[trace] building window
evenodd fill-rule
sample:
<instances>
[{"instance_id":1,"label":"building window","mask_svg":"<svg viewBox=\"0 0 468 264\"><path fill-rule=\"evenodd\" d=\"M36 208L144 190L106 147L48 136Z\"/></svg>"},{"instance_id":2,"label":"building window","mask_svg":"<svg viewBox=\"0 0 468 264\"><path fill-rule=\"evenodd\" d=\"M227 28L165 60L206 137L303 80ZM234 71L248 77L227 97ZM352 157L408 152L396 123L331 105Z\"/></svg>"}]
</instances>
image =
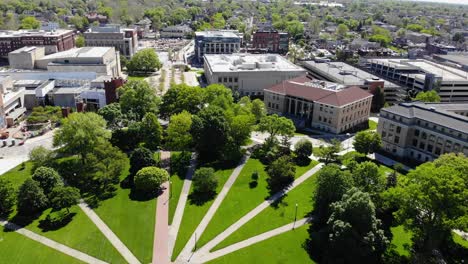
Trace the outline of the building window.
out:
<instances>
[{"instance_id":1,"label":"building window","mask_svg":"<svg viewBox=\"0 0 468 264\"><path fill-rule=\"evenodd\" d=\"M420 134L420 132L417 128L414 132L414 136L418 137Z\"/></svg>"},{"instance_id":2,"label":"building window","mask_svg":"<svg viewBox=\"0 0 468 264\"><path fill-rule=\"evenodd\" d=\"M423 140L427 139L427 134L424 132L422 132L422 139L425 139Z\"/></svg>"},{"instance_id":3,"label":"building window","mask_svg":"<svg viewBox=\"0 0 468 264\"><path fill-rule=\"evenodd\" d=\"M238 82L238 77L234 77L234 82Z\"/></svg>"},{"instance_id":4,"label":"building window","mask_svg":"<svg viewBox=\"0 0 468 264\"><path fill-rule=\"evenodd\" d=\"M420 141L419 148L424 150L425 148L425 143L421 142Z\"/></svg>"},{"instance_id":5,"label":"building window","mask_svg":"<svg viewBox=\"0 0 468 264\"><path fill-rule=\"evenodd\" d=\"M386 136L386 132L384 131L382 131L382 138L385 138Z\"/></svg>"},{"instance_id":6,"label":"building window","mask_svg":"<svg viewBox=\"0 0 468 264\"><path fill-rule=\"evenodd\" d=\"M396 133L400 133L401 131L401 127L399 126L397 126L396 131Z\"/></svg>"},{"instance_id":7,"label":"building window","mask_svg":"<svg viewBox=\"0 0 468 264\"><path fill-rule=\"evenodd\" d=\"M440 155L441 153L441 149L438 147L435 148L435 153L436 155Z\"/></svg>"},{"instance_id":8,"label":"building window","mask_svg":"<svg viewBox=\"0 0 468 264\"><path fill-rule=\"evenodd\" d=\"M397 144L399 143L400 138L397 136L395 136L394 143Z\"/></svg>"},{"instance_id":9,"label":"building window","mask_svg":"<svg viewBox=\"0 0 468 264\"><path fill-rule=\"evenodd\" d=\"M222 81L222 77L218 77L218 82L221 83Z\"/></svg>"},{"instance_id":10,"label":"building window","mask_svg":"<svg viewBox=\"0 0 468 264\"><path fill-rule=\"evenodd\" d=\"M433 150L433 145L428 144L427 147L427 151L432 152Z\"/></svg>"}]
</instances>

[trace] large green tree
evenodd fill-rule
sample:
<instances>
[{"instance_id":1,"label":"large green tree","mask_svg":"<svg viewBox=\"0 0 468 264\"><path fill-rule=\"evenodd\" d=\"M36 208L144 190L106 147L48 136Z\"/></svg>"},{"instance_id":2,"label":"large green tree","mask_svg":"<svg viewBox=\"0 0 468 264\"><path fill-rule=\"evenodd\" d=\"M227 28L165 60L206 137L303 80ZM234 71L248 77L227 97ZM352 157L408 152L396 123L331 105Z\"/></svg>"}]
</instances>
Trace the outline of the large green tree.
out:
<instances>
[{"instance_id":1,"label":"large green tree","mask_svg":"<svg viewBox=\"0 0 468 264\"><path fill-rule=\"evenodd\" d=\"M36 29L40 28L41 24L36 18L31 16L27 16L21 20L21 26L20 24L21 29Z\"/></svg>"},{"instance_id":2,"label":"large green tree","mask_svg":"<svg viewBox=\"0 0 468 264\"><path fill-rule=\"evenodd\" d=\"M258 125L258 129L262 132L267 132L269 135L268 141L274 140L275 136L283 136L283 142L286 142L294 135L295 129L294 123L289 119L285 117L281 117L275 114L263 117Z\"/></svg>"},{"instance_id":3,"label":"large green tree","mask_svg":"<svg viewBox=\"0 0 468 264\"><path fill-rule=\"evenodd\" d=\"M201 168L196 170L193 179L193 185L194 185L193 189L195 193L199 194L212 195L216 193L216 189L218 185L218 181L215 175L214 170L213 168L203 167Z\"/></svg>"},{"instance_id":4,"label":"large green tree","mask_svg":"<svg viewBox=\"0 0 468 264\"><path fill-rule=\"evenodd\" d=\"M328 241L324 262L327 263L378 263L389 242L381 227L381 221L376 218L375 207L368 194L353 188L344 194L341 200L331 205L331 215L327 222L328 226Z\"/></svg>"},{"instance_id":5,"label":"large green tree","mask_svg":"<svg viewBox=\"0 0 468 264\"><path fill-rule=\"evenodd\" d=\"M345 192L353 186L353 180L351 174L347 171L342 171L338 165L332 164L324 167L319 171L317 178L317 186L313 196L314 209L314 213L317 217L320 223L325 223L330 215L330 205L335 202L340 200Z\"/></svg>"},{"instance_id":6,"label":"large green tree","mask_svg":"<svg viewBox=\"0 0 468 264\"><path fill-rule=\"evenodd\" d=\"M193 87L183 84L173 86L166 92L162 98L162 103L160 109L161 116L166 118L179 113L186 111L192 114L195 114L199 112L203 106L203 99L204 95L203 90L199 87Z\"/></svg>"},{"instance_id":7,"label":"large green tree","mask_svg":"<svg viewBox=\"0 0 468 264\"><path fill-rule=\"evenodd\" d=\"M9 180L4 177L0 177L0 217L6 217L13 211L13 207L15 203L16 196L16 192L12 184Z\"/></svg>"},{"instance_id":8,"label":"large green tree","mask_svg":"<svg viewBox=\"0 0 468 264\"><path fill-rule=\"evenodd\" d=\"M154 89L152 89L146 81L130 81L118 89L119 97L119 101L121 108L122 112L130 119L134 120L139 121L149 112L157 114L158 112L158 107L160 102L160 98L156 96Z\"/></svg>"},{"instance_id":9,"label":"large green tree","mask_svg":"<svg viewBox=\"0 0 468 264\"><path fill-rule=\"evenodd\" d=\"M126 65L127 69L130 73L141 72L147 73L152 72L159 70L162 66L158 56L155 51L155 50L151 48L147 48L139 51L130 59Z\"/></svg>"},{"instance_id":10,"label":"large green tree","mask_svg":"<svg viewBox=\"0 0 468 264\"><path fill-rule=\"evenodd\" d=\"M435 90L429 90L431 91L423 92L419 92L414 99L414 100L418 101L427 102L440 102L441 100L441 98Z\"/></svg>"},{"instance_id":11,"label":"large green tree","mask_svg":"<svg viewBox=\"0 0 468 264\"><path fill-rule=\"evenodd\" d=\"M73 187L68 187L60 186L53 189L50 195L51 199L50 198L50 203L53 209L55 210L59 210L66 209L68 213L69 212L69 208L77 204L78 204L80 197L80 193L78 189Z\"/></svg>"},{"instance_id":12,"label":"large green tree","mask_svg":"<svg viewBox=\"0 0 468 264\"><path fill-rule=\"evenodd\" d=\"M119 127L124 118L122 113L121 108L119 103L112 103L103 107L98 110L98 114L102 116L106 121L109 128L115 128Z\"/></svg>"},{"instance_id":13,"label":"large green tree","mask_svg":"<svg viewBox=\"0 0 468 264\"><path fill-rule=\"evenodd\" d=\"M279 158L270 164L267 169L268 179L267 177L268 189L270 190L270 194L273 194L283 189L288 186L294 181L295 173L296 169L289 156L284 156Z\"/></svg>"},{"instance_id":14,"label":"large green tree","mask_svg":"<svg viewBox=\"0 0 468 264\"><path fill-rule=\"evenodd\" d=\"M436 249L440 249L452 242L451 230L456 229L467 230L468 226L468 207L466 201L468 201L468 159L462 154L444 154L434 161L425 163L412 170L404 177L399 177L397 187L390 189L386 196L398 209L395 214L397 220L405 225L405 227L413 232L413 239L415 248L420 252L429 253Z\"/></svg>"},{"instance_id":15,"label":"large green tree","mask_svg":"<svg viewBox=\"0 0 468 264\"><path fill-rule=\"evenodd\" d=\"M55 187L63 186L63 181L59 174L54 169L47 167L40 167L35 170L33 176L32 174L32 179L38 182L40 186L43 190L45 194L49 195Z\"/></svg>"},{"instance_id":16,"label":"large green tree","mask_svg":"<svg viewBox=\"0 0 468 264\"><path fill-rule=\"evenodd\" d=\"M156 166L157 164L156 160L154 158L153 152L147 148L141 147L142 148L138 148L133 151L130 157L130 176L132 177L141 169L145 167L149 167Z\"/></svg>"},{"instance_id":17,"label":"large green tree","mask_svg":"<svg viewBox=\"0 0 468 264\"><path fill-rule=\"evenodd\" d=\"M162 127L159 122L157 117L154 113L148 112L150 113L146 113L142 120L141 125L140 133L142 133L144 138L145 146L146 147L152 150L157 150L158 148L161 144L163 131L162 132Z\"/></svg>"},{"instance_id":18,"label":"large green tree","mask_svg":"<svg viewBox=\"0 0 468 264\"><path fill-rule=\"evenodd\" d=\"M17 196L17 200L18 212L23 215L32 215L39 212L45 208L48 204L48 200L46 196L41 188L37 182L32 179L26 179L22 185L20 186L19 191Z\"/></svg>"},{"instance_id":19,"label":"large green tree","mask_svg":"<svg viewBox=\"0 0 468 264\"><path fill-rule=\"evenodd\" d=\"M386 179L384 175L380 172L378 166L372 162L368 161L361 163L357 165L353 172L354 185L360 189L361 191L369 193L372 199L375 204L380 205L380 195L385 189L386 183Z\"/></svg>"},{"instance_id":20,"label":"large green tree","mask_svg":"<svg viewBox=\"0 0 468 264\"><path fill-rule=\"evenodd\" d=\"M186 111L182 111L181 113L177 114L171 116L169 124L167 130L166 145L169 149L174 150L181 150L183 151L188 149L192 143L192 137L190 131L192 124L192 115Z\"/></svg>"},{"instance_id":21,"label":"large green tree","mask_svg":"<svg viewBox=\"0 0 468 264\"><path fill-rule=\"evenodd\" d=\"M381 148L382 143L381 136L377 132L371 131L360 131L355 135L353 145L355 150L360 153L367 155L367 154L376 152L377 151Z\"/></svg>"},{"instance_id":22,"label":"large green tree","mask_svg":"<svg viewBox=\"0 0 468 264\"><path fill-rule=\"evenodd\" d=\"M62 125L58 131L54 135L53 143L55 147L61 147L61 150L67 153L80 156L83 163L86 163L86 156L93 151L96 146L104 144L110 137L110 132L106 130L106 122L102 117L95 113L90 112L88 113L73 113L63 120Z\"/></svg>"}]
</instances>

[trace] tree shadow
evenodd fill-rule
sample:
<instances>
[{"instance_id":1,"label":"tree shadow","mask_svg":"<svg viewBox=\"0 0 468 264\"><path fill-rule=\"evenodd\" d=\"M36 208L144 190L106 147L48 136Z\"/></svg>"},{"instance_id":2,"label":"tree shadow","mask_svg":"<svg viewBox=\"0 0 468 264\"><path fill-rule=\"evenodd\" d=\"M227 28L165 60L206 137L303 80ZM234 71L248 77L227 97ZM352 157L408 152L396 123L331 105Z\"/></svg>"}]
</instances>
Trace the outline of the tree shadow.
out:
<instances>
[{"instance_id":1,"label":"tree shadow","mask_svg":"<svg viewBox=\"0 0 468 264\"><path fill-rule=\"evenodd\" d=\"M39 223L38 227L44 232L52 231L60 229L64 227L70 223L73 219L76 214L75 212L69 212L71 213L60 214L59 212L57 216L51 216L51 214L50 214L45 218L47 219L40 220Z\"/></svg>"},{"instance_id":2,"label":"tree shadow","mask_svg":"<svg viewBox=\"0 0 468 264\"><path fill-rule=\"evenodd\" d=\"M283 200L287 197L287 194L284 194L284 195L280 197L272 203L271 204L270 206L275 209L275 210L281 208L279 207L284 207L289 205L288 203Z\"/></svg>"},{"instance_id":3,"label":"tree shadow","mask_svg":"<svg viewBox=\"0 0 468 264\"><path fill-rule=\"evenodd\" d=\"M256 188L258 185L258 181L254 180L253 179L250 183L249 181L249 188L252 189Z\"/></svg>"},{"instance_id":4,"label":"tree shadow","mask_svg":"<svg viewBox=\"0 0 468 264\"><path fill-rule=\"evenodd\" d=\"M304 167L308 166L311 162L311 158L310 160L307 156L306 158L296 157L294 160L294 162L297 166Z\"/></svg>"},{"instance_id":5,"label":"tree shadow","mask_svg":"<svg viewBox=\"0 0 468 264\"><path fill-rule=\"evenodd\" d=\"M159 189L153 192L145 192L139 191L134 188L132 188L129 195L129 198L134 201L138 201L142 202L151 200L156 198L162 194L164 190L160 189Z\"/></svg>"},{"instance_id":6,"label":"tree shadow","mask_svg":"<svg viewBox=\"0 0 468 264\"><path fill-rule=\"evenodd\" d=\"M35 220L41 216L42 212L37 213L32 215L26 215L18 213L8 221L19 226L24 227L28 226L29 225ZM4 229L5 232L11 232L16 230L10 225L11 226L6 225Z\"/></svg>"},{"instance_id":7,"label":"tree shadow","mask_svg":"<svg viewBox=\"0 0 468 264\"><path fill-rule=\"evenodd\" d=\"M171 155L170 162L170 171L171 175L178 175L176 176L180 178L178 179L184 180L189 166L192 155L191 152L185 152L185 151L180 153Z\"/></svg>"},{"instance_id":8,"label":"tree shadow","mask_svg":"<svg viewBox=\"0 0 468 264\"><path fill-rule=\"evenodd\" d=\"M215 192L206 193L196 192L192 192L188 197L190 204L194 204L195 205L200 206L213 199L215 199L214 198L216 194Z\"/></svg>"}]
</instances>

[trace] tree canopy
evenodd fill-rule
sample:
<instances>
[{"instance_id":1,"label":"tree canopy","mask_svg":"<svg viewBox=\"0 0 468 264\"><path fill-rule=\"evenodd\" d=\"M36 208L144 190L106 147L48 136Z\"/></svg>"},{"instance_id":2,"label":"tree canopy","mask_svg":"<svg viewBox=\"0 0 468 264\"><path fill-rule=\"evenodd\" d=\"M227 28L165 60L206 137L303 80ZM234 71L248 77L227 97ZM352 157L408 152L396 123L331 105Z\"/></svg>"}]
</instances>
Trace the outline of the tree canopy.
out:
<instances>
[{"instance_id":1,"label":"tree canopy","mask_svg":"<svg viewBox=\"0 0 468 264\"><path fill-rule=\"evenodd\" d=\"M155 51L151 48L147 48L139 51L130 59L126 65L127 69L130 73L141 72L147 73L159 70L162 66L158 56Z\"/></svg>"},{"instance_id":2,"label":"tree canopy","mask_svg":"<svg viewBox=\"0 0 468 264\"><path fill-rule=\"evenodd\" d=\"M355 150L360 153L367 155L367 154L376 152L377 151L381 148L382 143L381 136L377 132L371 131L360 131L355 135L353 145Z\"/></svg>"},{"instance_id":3,"label":"tree canopy","mask_svg":"<svg viewBox=\"0 0 468 264\"><path fill-rule=\"evenodd\" d=\"M150 112L157 114L158 112L158 107L160 103L160 98L156 96L155 92L149 85L146 81L129 81L123 86L118 89L119 97L120 95L119 101L122 111L128 118L136 121L140 121L145 115L145 114Z\"/></svg>"},{"instance_id":4,"label":"tree canopy","mask_svg":"<svg viewBox=\"0 0 468 264\"><path fill-rule=\"evenodd\" d=\"M414 100L418 101L427 102L440 102L441 100L441 98L435 90L431 90L429 91L423 92L419 92L414 99Z\"/></svg>"},{"instance_id":5,"label":"tree canopy","mask_svg":"<svg viewBox=\"0 0 468 264\"><path fill-rule=\"evenodd\" d=\"M136 174L134 182L136 189L145 193L146 194L151 194L155 193L160 190L161 186L165 181L169 180L169 175L167 171L163 169L152 166L150 167L145 167L138 171Z\"/></svg>"}]
</instances>

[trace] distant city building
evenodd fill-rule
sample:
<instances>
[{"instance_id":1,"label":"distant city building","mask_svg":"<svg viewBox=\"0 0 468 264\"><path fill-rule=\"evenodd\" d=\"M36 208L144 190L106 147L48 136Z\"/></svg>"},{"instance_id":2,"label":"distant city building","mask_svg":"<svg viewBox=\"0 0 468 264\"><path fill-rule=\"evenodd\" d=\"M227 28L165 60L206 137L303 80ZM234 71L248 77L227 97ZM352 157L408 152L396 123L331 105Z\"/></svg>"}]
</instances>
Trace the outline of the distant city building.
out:
<instances>
[{"instance_id":1,"label":"distant city building","mask_svg":"<svg viewBox=\"0 0 468 264\"><path fill-rule=\"evenodd\" d=\"M0 76L0 128L8 127L13 125L15 121L25 113L26 109L24 106L24 98L25 88L14 87L12 79L8 76Z\"/></svg>"},{"instance_id":2,"label":"distant city building","mask_svg":"<svg viewBox=\"0 0 468 264\"><path fill-rule=\"evenodd\" d=\"M193 31L189 26L185 25L177 25L175 26L169 26L162 29L161 29L160 33L160 37L163 38L188 38L192 36L193 32Z\"/></svg>"},{"instance_id":3,"label":"distant city building","mask_svg":"<svg viewBox=\"0 0 468 264\"><path fill-rule=\"evenodd\" d=\"M402 101L407 91L401 86L389 81L381 79L377 76L345 63L341 62L330 62L308 61L302 62L302 66L307 69L312 76L317 79L323 80L345 85L346 86L357 86L374 94L377 87L383 88L385 100L390 103L396 103Z\"/></svg>"},{"instance_id":4,"label":"distant city building","mask_svg":"<svg viewBox=\"0 0 468 264\"><path fill-rule=\"evenodd\" d=\"M253 49L266 49L266 52L271 53L279 53L284 54L288 52L289 48L289 34L287 33L279 32L275 30L266 30L262 31L256 31L253 36L252 45Z\"/></svg>"},{"instance_id":5,"label":"distant city building","mask_svg":"<svg viewBox=\"0 0 468 264\"><path fill-rule=\"evenodd\" d=\"M450 52L450 53L443 55L445 54L435 54L434 53L433 58L442 62L448 63L451 64L456 67L460 68L466 71L468 71L468 52Z\"/></svg>"},{"instance_id":6,"label":"distant city building","mask_svg":"<svg viewBox=\"0 0 468 264\"><path fill-rule=\"evenodd\" d=\"M205 75L209 84L217 83L222 84L243 96L248 96L263 97L263 90L283 81L304 75L306 71L300 67L290 62L281 56L276 54L227 54L225 55L205 55L204 65Z\"/></svg>"},{"instance_id":7,"label":"distant city building","mask_svg":"<svg viewBox=\"0 0 468 264\"><path fill-rule=\"evenodd\" d=\"M101 15L96 12L91 12L87 14L86 13L86 17L89 23L92 23L97 22L101 24L105 24L108 23L108 17L104 15Z\"/></svg>"},{"instance_id":8,"label":"distant city building","mask_svg":"<svg viewBox=\"0 0 468 264\"><path fill-rule=\"evenodd\" d=\"M71 30L42 31L34 30L20 30L16 31L0 31L0 57L6 57L10 52L26 46L43 46L45 49L45 54L50 54L61 51L64 51L75 47L75 33Z\"/></svg>"},{"instance_id":9,"label":"distant city building","mask_svg":"<svg viewBox=\"0 0 468 264\"><path fill-rule=\"evenodd\" d=\"M201 32L195 32L195 60L200 63L203 62L203 56L206 54L230 54L239 52L241 47L242 39L238 32L228 31L203 31Z\"/></svg>"},{"instance_id":10,"label":"distant city building","mask_svg":"<svg viewBox=\"0 0 468 264\"><path fill-rule=\"evenodd\" d=\"M426 50L428 53L429 54L448 54L449 52L453 52L457 50L457 48L453 46L436 43L427 43L426 46Z\"/></svg>"},{"instance_id":11,"label":"distant city building","mask_svg":"<svg viewBox=\"0 0 468 264\"><path fill-rule=\"evenodd\" d=\"M419 91L423 91L435 89L439 93L442 102L468 102L468 73L462 70L448 66L422 59L369 59L368 62L372 71L377 74L383 76L411 89Z\"/></svg>"},{"instance_id":12,"label":"distant city building","mask_svg":"<svg viewBox=\"0 0 468 264\"><path fill-rule=\"evenodd\" d=\"M433 160L445 153L463 153L468 156L468 104L452 103L433 103L411 102L392 106L381 110L378 127L378 133L382 136L383 148L384 151L402 159L411 160L418 162L425 162Z\"/></svg>"},{"instance_id":13,"label":"distant city building","mask_svg":"<svg viewBox=\"0 0 468 264\"><path fill-rule=\"evenodd\" d=\"M150 34L152 22L151 21L149 18L145 17L145 18L135 23L137 30L138 37L141 38L145 37L149 32Z\"/></svg>"},{"instance_id":14,"label":"distant city building","mask_svg":"<svg viewBox=\"0 0 468 264\"><path fill-rule=\"evenodd\" d=\"M269 88L265 89L265 104L269 113L273 113L286 116L294 120L297 127L306 127L324 131L330 133L337 134L361 128L367 128L372 99L372 94L356 86L350 87L346 87L343 85L317 80L312 80L305 76L302 76L297 78L284 81Z\"/></svg>"},{"instance_id":15,"label":"distant city building","mask_svg":"<svg viewBox=\"0 0 468 264\"><path fill-rule=\"evenodd\" d=\"M407 40L417 44L418 43L425 43L430 42L428 41L432 39L432 35L426 33L422 33L410 31L408 31L405 36Z\"/></svg>"},{"instance_id":16,"label":"distant city building","mask_svg":"<svg viewBox=\"0 0 468 264\"><path fill-rule=\"evenodd\" d=\"M11 67L15 69L29 69L46 70L50 72L93 72L97 74L97 76L104 76L117 77L121 76L120 62L120 58L119 54L114 47L90 47L76 48L44 56L44 52L42 47L25 47L9 53L9 62Z\"/></svg>"},{"instance_id":17,"label":"distant city building","mask_svg":"<svg viewBox=\"0 0 468 264\"><path fill-rule=\"evenodd\" d=\"M60 29L60 27L59 23L55 22L53 22L49 21L49 22L42 23L41 26L41 30L48 31L55 31Z\"/></svg>"},{"instance_id":18,"label":"distant city building","mask_svg":"<svg viewBox=\"0 0 468 264\"><path fill-rule=\"evenodd\" d=\"M107 25L100 27L93 27L84 33L85 45L89 47L113 47L121 53L124 57L131 58L135 54L137 50L138 44L137 29L123 28L119 25Z\"/></svg>"}]
</instances>

